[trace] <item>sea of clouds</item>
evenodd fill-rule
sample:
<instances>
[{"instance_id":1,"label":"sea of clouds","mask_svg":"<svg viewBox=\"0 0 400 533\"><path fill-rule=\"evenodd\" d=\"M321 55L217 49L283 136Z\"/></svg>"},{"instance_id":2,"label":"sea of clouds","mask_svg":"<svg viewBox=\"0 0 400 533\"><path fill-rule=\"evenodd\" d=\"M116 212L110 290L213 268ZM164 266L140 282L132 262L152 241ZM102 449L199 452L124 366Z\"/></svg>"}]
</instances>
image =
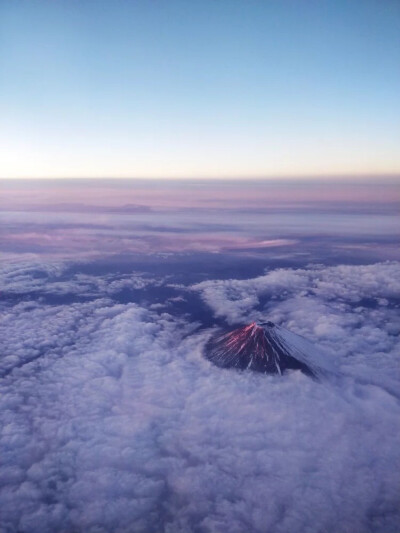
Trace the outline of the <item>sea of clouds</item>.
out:
<instances>
[{"instance_id":1,"label":"sea of clouds","mask_svg":"<svg viewBox=\"0 0 400 533\"><path fill-rule=\"evenodd\" d=\"M400 263L392 262L365 266L311 267L300 269L276 269L249 280L213 280L180 289L200 296L213 314L233 324L268 318L321 344L339 363L343 377L337 382L315 382L297 371L282 377L219 369L204 358L201 351L211 332L184 317L139 303L118 303L113 295L124 288L169 282L136 274L65 277L65 264L16 263L3 268L0 280L9 299L2 304L0 328L1 347L0 448L0 531L4 533L162 533L335 533L397 533L400 529L400 416L399 335ZM84 293L86 298L51 305L44 297L50 293L75 296Z\"/></svg>"}]
</instances>

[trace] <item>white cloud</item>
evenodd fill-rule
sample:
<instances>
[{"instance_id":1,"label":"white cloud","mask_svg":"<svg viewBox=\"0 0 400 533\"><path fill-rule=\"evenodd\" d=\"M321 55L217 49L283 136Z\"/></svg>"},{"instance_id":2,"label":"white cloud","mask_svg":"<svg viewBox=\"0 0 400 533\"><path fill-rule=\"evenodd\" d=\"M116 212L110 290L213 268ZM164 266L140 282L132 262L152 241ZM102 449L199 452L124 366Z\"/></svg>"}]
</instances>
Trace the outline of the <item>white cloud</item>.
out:
<instances>
[{"instance_id":1,"label":"white cloud","mask_svg":"<svg viewBox=\"0 0 400 533\"><path fill-rule=\"evenodd\" d=\"M200 291L205 302L210 305L216 315L226 317L232 322L246 318L244 314L253 310L254 305L258 303L260 296L268 296L272 298L285 298L290 294L315 296L326 301L343 301L354 303L366 298L378 299L381 305L383 298L400 298L400 262L387 262L363 266L352 266L342 265L334 267L312 266L307 269L279 269L273 270L260 277L243 280L215 280L202 282L194 285L193 289Z\"/></svg>"},{"instance_id":2,"label":"white cloud","mask_svg":"<svg viewBox=\"0 0 400 533\"><path fill-rule=\"evenodd\" d=\"M155 278L140 272L133 271L127 274L114 274L95 275L80 273L76 273L65 278L66 269L71 263L16 262L5 265L0 269L0 289L9 294L15 294L24 295L36 292L60 296L71 295L98 297L111 296L125 289L142 289L150 285L159 286L162 282L162 278Z\"/></svg>"},{"instance_id":3,"label":"white cloud","mask_svg":"<svg viewBox=\"0 0 400 533\"><path fill-rule=\"evenodd\" d=\"M0 406L0 485L1 531L39 533L66 531L91 533L128 532L204 533L226 531L234 533L341 532L397 533L400 521L398 474L400 451L398 444L400 404L385 386L394 384L384 372L378 385L346 379L335 385L317 383L297 372L282 378L218 369L202 357L201 350L209 332L195 332L195 326L164 313L104 298L89 302L49 307L39 302L24 302L5 310L0 327L9 374L3 379ZM395 349L389 338L395 321L390 305L368 310L360 304L359 312L349 310L354 298L352 277L362 293L389 300L396 292L396 284L386 279L394 270L394 265L371 268L366 274L314 267L308 271L278 271L256 280L221 282L198 287L219 312L239 300L233 316L245 317L266 287L271 295L287 296L270 304L270 315L321 341L345 358L348 369L368 377L372 346L379 346L375 363L389 370ZM246 285L251 288L250 302L241 303L246 297ZM342 302L329 298L333 291L341 294ZM212 284L216 303L205 290ZM348 356L353 342L358 355Z\"/></svg>"}]
</instances>

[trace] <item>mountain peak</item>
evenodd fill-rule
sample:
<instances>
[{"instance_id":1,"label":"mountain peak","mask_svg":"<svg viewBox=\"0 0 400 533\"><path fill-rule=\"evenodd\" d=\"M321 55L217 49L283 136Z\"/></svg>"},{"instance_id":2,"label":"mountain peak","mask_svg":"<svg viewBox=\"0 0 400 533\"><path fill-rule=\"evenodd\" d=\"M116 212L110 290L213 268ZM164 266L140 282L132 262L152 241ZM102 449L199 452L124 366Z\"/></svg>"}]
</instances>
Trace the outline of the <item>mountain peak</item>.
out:
<instances>
[{"instance_id":1,"label":"mountain peak","mask_svg":"<svg viewBox=\"0 0 400 533\"><path fill-rule=\"evenodd\" d=\"M225 333L214 335L206 345L206 357L217 366L225 368L249 369L255 371L268 374L282 374L288 370L299 370L310 376L317 377L332 370L329 358L323 351L317 348L305 338L277 325L270 321L264 322L254 322Z\"/></svg>"}]
</instances>

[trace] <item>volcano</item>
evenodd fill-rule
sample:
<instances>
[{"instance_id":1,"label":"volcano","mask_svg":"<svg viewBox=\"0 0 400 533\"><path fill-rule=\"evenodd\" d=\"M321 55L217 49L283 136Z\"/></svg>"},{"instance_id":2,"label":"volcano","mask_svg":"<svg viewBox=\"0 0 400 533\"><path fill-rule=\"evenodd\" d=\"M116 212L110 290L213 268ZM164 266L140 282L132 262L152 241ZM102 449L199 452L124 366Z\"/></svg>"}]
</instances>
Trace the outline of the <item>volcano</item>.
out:
<instances>
[{"instance_id":1,"label":"volcano","mask_svg":"<svg viewBox=\"0 0 400 533\"><path fill-rule=\"evenodd\" d=\"M282 374L289 370L299 370L305 374L316 378L320 378L335 371L329 356L305 338L269 321L258 323L254 322L224 334L219 334L210 339L206 347L206 357L217 366L225 368L247 369L267 374Z\"/></svg>"}]
</instances>

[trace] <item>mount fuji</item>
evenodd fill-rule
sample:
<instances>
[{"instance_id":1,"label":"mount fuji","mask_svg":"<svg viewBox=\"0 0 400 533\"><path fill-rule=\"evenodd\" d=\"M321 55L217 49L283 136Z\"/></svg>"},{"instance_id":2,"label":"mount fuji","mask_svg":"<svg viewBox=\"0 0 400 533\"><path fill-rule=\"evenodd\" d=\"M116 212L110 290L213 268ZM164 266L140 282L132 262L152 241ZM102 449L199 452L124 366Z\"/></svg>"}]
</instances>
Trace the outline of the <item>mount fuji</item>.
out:
<instances>
[{"instance_id":1,"label":"mount fuji","mask_svg":"<svg viewBox=\"0 0 400 533\"><path fill-rule=\"evenodd\" d=\"M205 356L218 367L228 368L247 369L267 374L276 374L281 375L290 370L299 370L305 374L315 378L321 378L336 372L335 366L330 356L314 345L307 339L271 322L267 321L258 323L255 322L226 333L216 335L210 339L206 346Z\"/></svg>"}]
</instances>

